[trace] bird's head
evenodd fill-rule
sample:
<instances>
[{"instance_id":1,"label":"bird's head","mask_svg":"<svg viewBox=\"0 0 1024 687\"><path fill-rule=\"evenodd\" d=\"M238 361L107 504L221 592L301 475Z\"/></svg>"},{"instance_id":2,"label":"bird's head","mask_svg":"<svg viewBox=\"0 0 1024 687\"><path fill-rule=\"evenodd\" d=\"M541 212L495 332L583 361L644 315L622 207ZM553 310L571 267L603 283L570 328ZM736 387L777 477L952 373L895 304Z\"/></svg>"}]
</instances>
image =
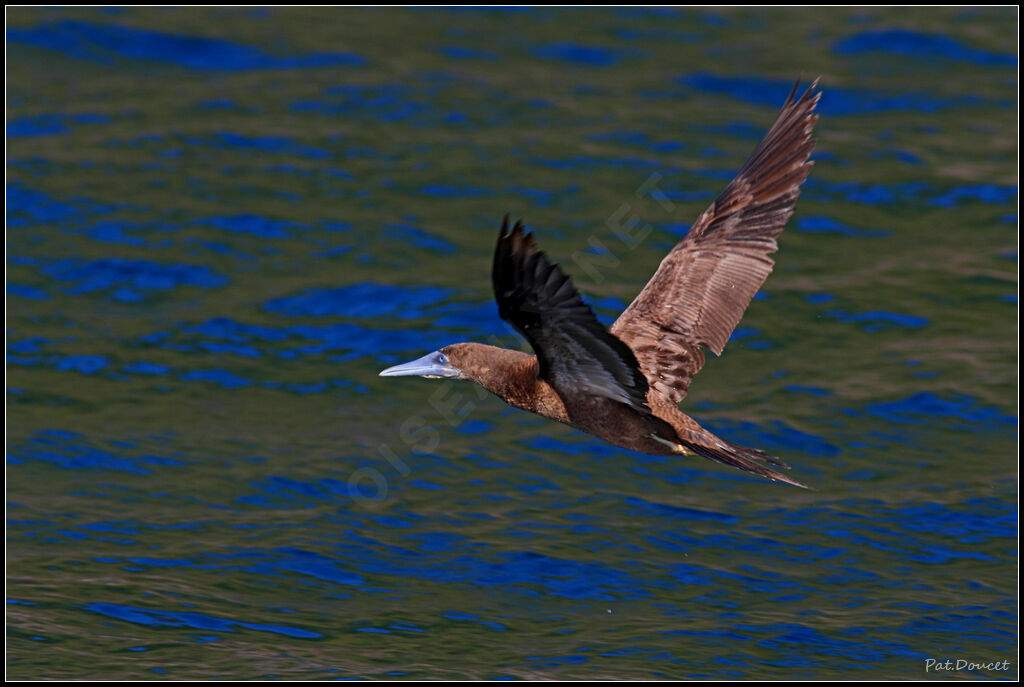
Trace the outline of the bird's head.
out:
<instances>
[{"instance_id":1,"label":"bird's head","mask_svg":"<svg viewBox=\"0 0 1024 687\"><path fill-rule=\"evenodd\" d=\"M533 356L521 352L475 343L459 343L448 346L415 360L388 368L380 372L380 376L388 377L399 376L419 376L427 378L444 378L463 379L476 382L489 389L493 386L499 385L500 379L511 374L517 369L533 360Z\"/></svg>"},{"instance_id":2,"label":"bird's head","mask_svg":"<svg viewBox=\"0 0 1024 687\"><path fill-rule=\"evenodd\" d=\"M427 378L458 378L464 375L459 365L463 357L460 353L460 348L466 344L457 344L448 346L422 357L409 362L387 368L380 372L378 376L419 376Z\"/></svg>"}]
</instances>

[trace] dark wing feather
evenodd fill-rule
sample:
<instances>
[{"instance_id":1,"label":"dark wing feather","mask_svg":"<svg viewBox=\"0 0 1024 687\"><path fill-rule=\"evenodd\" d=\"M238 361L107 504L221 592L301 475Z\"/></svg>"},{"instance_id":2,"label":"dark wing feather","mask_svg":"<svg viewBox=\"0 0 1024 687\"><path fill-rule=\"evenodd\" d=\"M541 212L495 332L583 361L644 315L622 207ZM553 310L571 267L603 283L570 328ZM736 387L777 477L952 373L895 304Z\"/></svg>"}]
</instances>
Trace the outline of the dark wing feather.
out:
<instances>
[{"instance_id":1,"label":"dark wing feather","mask_svg":"<svg viewBox=\"0 0 1024 687\"><path fill-rule=\"evenodd\" d=\"M569 277L536 248L532 235L526 233L521 221L509 232L506 215L497 244L491 273L500 316L515 327L529 342L537 355L541 377L551 384L563 399L575 394L585 393L605 397L628 405L649 414L646 399L648 384L635 356L628 346L607 331L580 296Z\"/></svg>"},{"instance_id":2,"label":"dark wing feather","mask_svg":"<svg viewBox=\"0 0 1024 687\"><path fill-rule=\"evenodd\" d=\"M769 130L735 178L666 257L644 289L613 325L610 331L631 347L652 387L675 404L684 398L691 380L705 363L701 345L719 355L756 292L766 279L774 264L769 255L777 250L776 241L793 212L800 186L814 164L807 160L815 144L811 136L817 117L813 112L820 97L816 80L797 101L798 82Z\"/></svg>"}]
</instances>

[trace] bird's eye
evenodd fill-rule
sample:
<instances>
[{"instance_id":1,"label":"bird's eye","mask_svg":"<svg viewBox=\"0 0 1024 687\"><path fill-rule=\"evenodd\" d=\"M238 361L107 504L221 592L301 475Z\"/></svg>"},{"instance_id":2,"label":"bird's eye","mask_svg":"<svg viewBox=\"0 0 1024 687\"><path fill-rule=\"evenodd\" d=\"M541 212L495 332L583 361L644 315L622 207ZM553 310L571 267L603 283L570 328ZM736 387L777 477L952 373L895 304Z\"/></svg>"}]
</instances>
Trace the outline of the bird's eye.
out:
<instances>
[{"instance_id":1,"label":"bird's eye","mask_svg":"<svg viewBox=\"0 0 1024 687\"><path fill-rule=\"evenodd\" d=\"M442 364L448 365L448 359L446 355L442 353L439 353L438 357L438 361Z\"/></svg>"}]
</instances>

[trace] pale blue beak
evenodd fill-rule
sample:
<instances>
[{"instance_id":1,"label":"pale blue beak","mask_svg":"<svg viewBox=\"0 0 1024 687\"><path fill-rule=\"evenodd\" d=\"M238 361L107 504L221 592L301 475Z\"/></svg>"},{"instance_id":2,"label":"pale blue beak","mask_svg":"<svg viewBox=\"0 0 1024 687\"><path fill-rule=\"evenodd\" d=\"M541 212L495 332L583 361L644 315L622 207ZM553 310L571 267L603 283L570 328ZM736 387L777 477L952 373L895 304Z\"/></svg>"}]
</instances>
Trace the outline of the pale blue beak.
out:
<instances>
[{"instance_id":1,"label":"pale blue beak","mask_svg":"<svg viewBox=\"0 0 1024 687\"><path fill-rule=\"evenodd\" d=\"M419 376L431 378L451 378L460 376L460 371L450 365L447 356L439 351L434 352L416 360L388 368L380 372L378 376Z\"/></svg>"}]
</instances>

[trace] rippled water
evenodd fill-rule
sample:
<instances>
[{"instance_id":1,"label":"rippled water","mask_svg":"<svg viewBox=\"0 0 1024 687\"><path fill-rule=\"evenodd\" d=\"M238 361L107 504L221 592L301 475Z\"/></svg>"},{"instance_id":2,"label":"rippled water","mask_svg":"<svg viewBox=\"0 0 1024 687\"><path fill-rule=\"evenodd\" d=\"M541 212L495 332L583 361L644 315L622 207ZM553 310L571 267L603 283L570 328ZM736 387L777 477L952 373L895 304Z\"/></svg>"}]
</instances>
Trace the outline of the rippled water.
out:
<instances>
[{"instance_id":1,"label":"rippled water","mask_svg":"<svg viewBox=\"0 0 1024 687\"><path fill-rule=\"evenodd\" d=\"M458 10L14 9L8 11L7 230L7 665L10 678L840 678L1017 677L1017 176L1016 10ZM520 345L498 318L490 293L489 260L501 216L521 215L608 321L638 292L663 255L741 165L801 72L823 77L817 164L782 242L776 269L720 359L709 360L683 407L728 439L776 452L818 491L802 492L703 461L632 454L449 381L377 378L378 369L464 339ZM649 237L627 249L613 231L616 222L649 222ZM926 670L926 659L1008 663L1000 669ZM658 202L637 190L647 183L663 192Z\"/></svg>"}]
</instances>

